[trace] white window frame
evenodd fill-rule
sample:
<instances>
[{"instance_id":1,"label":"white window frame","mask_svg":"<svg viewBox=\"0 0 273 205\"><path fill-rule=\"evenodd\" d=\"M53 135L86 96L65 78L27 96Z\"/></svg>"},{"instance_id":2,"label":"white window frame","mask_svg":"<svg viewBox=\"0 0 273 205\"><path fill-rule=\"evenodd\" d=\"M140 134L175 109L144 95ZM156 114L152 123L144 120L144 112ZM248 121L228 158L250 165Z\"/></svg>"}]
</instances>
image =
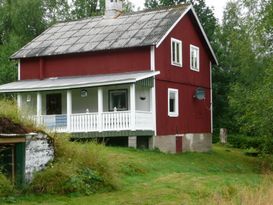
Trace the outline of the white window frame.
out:
<instances>
[{"instance_id":1,"label":"white window frame","mask_svg":"<svg viewBox=\"0 0 273 205\"><path fill-rule=\"evenodd\" d=\"M171 38L171 65L179 67L182 67L183 65L183 61L182 63L183 58L181 57L183 57L182 50L182 41L174 38ZM174 60L176 61L173 60L173 54L174 56L173 49L173 43L175 43L177 47L178 46L179 46L179 50L180 54L178 57L179 58ZM175 51L177 50L175 47Z\"/></svg>"},{"instance_id":2,"label":"white window frame","mask_svg":"<svg viewBox=\"0 0 273 205\"><path fill-rule=\"evenodd\" d=\"M178 117L179 115L179 91L178 89L168 88L168 100L167 98L168 102L168 116L171 117ZM175 95L175 104L174 106L175 110L174 112L170 112L170 97L171 93L174 93Z\"/></svg>"},{"instance_id":3,"label":"white window frame","mask_svg":"<svg viewBox=\"0 0 273 205\"><path fill-rule=\"evenodd\" d=\"M199 47L192 45L190 45L190 69L194 71L199 72L200 70L200 51ZM196 68L192 66L192 50L196 50L197 52L197 66Z\"/></svg>"}]
</instances>

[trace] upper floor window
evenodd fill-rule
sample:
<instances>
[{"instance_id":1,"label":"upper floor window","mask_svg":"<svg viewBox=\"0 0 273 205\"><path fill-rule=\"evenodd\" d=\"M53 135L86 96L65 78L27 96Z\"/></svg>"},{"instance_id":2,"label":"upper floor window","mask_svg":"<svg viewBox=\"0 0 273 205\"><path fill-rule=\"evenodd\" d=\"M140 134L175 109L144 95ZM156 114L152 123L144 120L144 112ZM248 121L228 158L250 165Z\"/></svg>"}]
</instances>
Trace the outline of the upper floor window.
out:
<instances>
[{"instance_id":1,"label":"upper floor window","mask_svg":"<svg viewBox=\"0 0 273 205\"><path fill-rule=\"evenodd\" d=\"M181 41L177 39L171 38L171 63L172 65L182 67L182 41Z\"/></svg>"},{"instance_id":2,"label":"upper floor window","mask_svg":"<svg viewBox=\"0 0 273 205\"><path fill-rule=\"evenodd\" d=\"M199 48L195 46L191 45L190 46L190 66L191 70L198 71L200 70L200 59Z\"/></svg>"},{"instance_id":3,"label":"upper floor window","mask_svg":"<svg viewBox=\"0 0 273 205\"><path fill-rule=\"evenodd\" d=\"M169 88L168 91L168 116L173 117L178 117L179 115L179 105L178 94L178 90L176 89Z\"/></svg>"}]
</instances>

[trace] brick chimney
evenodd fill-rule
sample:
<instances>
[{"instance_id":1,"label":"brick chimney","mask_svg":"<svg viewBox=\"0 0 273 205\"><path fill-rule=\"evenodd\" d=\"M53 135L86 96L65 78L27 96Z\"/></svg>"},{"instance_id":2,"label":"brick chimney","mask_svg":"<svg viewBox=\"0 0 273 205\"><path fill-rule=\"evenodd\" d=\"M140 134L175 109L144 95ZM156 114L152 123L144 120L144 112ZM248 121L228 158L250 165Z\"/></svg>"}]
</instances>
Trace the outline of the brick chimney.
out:
<instances>
[{"instance_id":1,"label":"brick chimney","mask_svg":"<svg viewBox=\"0 0 273 205\"><path fill-rule=\"evenodd\" d=\"M105 0L105 17L110 18L114 18L116 17L122 12L123 6L122 0Z\"/></svg>"}]
</instances>

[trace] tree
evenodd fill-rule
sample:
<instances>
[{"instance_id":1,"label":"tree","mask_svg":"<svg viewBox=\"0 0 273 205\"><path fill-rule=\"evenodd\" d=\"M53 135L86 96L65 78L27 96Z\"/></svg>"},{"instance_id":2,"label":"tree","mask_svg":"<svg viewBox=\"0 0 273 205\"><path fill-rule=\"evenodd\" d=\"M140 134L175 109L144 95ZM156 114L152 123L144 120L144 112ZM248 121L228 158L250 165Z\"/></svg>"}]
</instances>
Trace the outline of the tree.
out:
<instances>
[{"instance_id":1,"label":"tree","mask_svg":"<svg viewBox=\"0 0 273 205\"><path fill-rule=\"evenodd\" d=\"M104 11L105 6L105 2L104 0L100 0L99 6L97 0L73 0L72 3L73 7L71 14L72 12L73 19L80 19L89 17L93 16L102 15Z\"/></svg>"}]
</instances>

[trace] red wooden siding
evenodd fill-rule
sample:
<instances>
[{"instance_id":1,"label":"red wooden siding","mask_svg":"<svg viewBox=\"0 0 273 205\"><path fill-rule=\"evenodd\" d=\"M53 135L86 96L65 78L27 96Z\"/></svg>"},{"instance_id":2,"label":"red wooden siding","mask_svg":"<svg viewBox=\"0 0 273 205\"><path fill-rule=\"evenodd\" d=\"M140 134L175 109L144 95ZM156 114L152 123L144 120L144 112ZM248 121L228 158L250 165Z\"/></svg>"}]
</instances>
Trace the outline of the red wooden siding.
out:
<instances>
[{"instance_id":1,"label":"red wooden siding","mask_svg":"<svg viewBox=\"0 0 273 205\"><path fill-rule=\"evenodd\" d=\"M191 86L161 81L157 81L156 95L158 100L156 105L157 107L157 135L168 135L188 133L210 133L210 90L205 88L206 95L206 99L202 101L196 100L193 96L197 87L198 86ZM174 88L179 90L179 117L168 117L168 88Z\"/></svg>"},{"instance_id":2,"label":"red wooden siding","mask_svg":"<svg viewBox=\"0 0 273 205\"><path fill-rule=\"evenodd\" d=\"M177 25L162 43L156 51L156 69L162 73L157 77L156 88L156 93L157 99L165 99L163 100L157 100L157 135L166 135L188 133L210 133L211 129L210 100L210 57L208 49L199 29L195 24L192 14L187 14ZM183 67L171 66L171 37L182 40L183 60ZM179 90L179 117L168 117L168 88L174 88ZM200 50L200 72L195 72L190 69L190 44L198 46ZM198 101L193 98L196 87L203 87L206 91L206 97L205 101Z\"/></svg>"},{"instance_id":3,"label":"red wooden siding","mask_svg":"<svg viewBox=\"0 0 273 205\"><path fill-rule=\"evenodd\" d=\"M21 80L32 79L40 79L40 65L43 65L42 74L43 78L57 77L72 76L86 75L105 74L114 73L135 71L148 70L150 69L150 47L144 47L142 48L127 49L121 50L109 51L92 53L80 54L69 55L55 56L43 58L43 63L40 64L39 58L25 59L21 59Z\"/></svg>"}]
</instances>

